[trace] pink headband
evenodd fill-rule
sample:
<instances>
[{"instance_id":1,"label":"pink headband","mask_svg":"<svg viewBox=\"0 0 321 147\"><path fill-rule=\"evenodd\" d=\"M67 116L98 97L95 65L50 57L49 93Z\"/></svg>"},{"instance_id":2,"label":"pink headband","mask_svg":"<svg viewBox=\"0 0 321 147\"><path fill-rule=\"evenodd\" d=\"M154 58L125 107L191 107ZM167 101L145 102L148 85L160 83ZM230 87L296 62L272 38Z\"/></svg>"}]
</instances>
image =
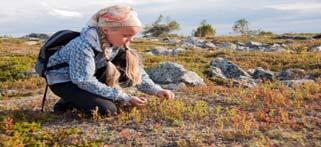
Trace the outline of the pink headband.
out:
<instances>
[{"instance_id":1,"label":"pink headband","mask_svg":"<svg viewBox=\"0 0 321 147\"><path fill-rule=\"evenodd\" d=\"M103 9L97 12L89 21L87 25L89 26L102 27L118 27L129 26L142 27L142 25L140 21L137 16L137 14L134 9L128 6L124 5L115 5Z\"/></svg>"}]
</instances>

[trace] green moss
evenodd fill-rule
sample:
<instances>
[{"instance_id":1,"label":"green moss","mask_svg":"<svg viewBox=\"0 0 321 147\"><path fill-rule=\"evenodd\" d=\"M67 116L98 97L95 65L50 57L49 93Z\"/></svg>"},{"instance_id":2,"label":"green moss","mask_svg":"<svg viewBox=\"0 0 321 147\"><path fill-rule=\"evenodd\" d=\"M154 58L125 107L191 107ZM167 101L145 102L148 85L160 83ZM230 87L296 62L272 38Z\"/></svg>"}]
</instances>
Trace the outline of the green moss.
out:
<instances>
[{"instance_id":1,"label":"green moss","mask_svg":"<svg viewBox=\"0 0 321 147\"><path fill-rule=\"evenodd\" d=\"M29 77L23 72L25 72L31 69L34 65L35 61L35 57L33 56L5 56L0 57L0 82L9 81L15 81L21 79L25 79Z\"/></svg>"}]
</instances>

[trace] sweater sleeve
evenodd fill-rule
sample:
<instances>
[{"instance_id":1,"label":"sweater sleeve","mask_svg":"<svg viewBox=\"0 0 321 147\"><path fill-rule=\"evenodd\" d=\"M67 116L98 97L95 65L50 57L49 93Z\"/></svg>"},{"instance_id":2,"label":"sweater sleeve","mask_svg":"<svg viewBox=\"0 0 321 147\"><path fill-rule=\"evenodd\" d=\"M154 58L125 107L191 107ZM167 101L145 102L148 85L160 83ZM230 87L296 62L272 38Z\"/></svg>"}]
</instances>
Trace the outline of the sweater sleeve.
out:
<instances>
[{"instance_id":1,"label":"sweater sleeve","mask_svg":"<svg viewBox=\"0 0 321 147\"><path fill-rule=\"evenodd\" d=\"M95 65L94 52L91 48L83 49L73 48L71 50L69 66L70 74L71 81L75 84L80 88L87 91L113 101L123 101L127 102L131 100L132 97L118 89L110 87L103 83L99 82L97 78L94 76L95 72Z\"/></svg>"},{"instance_id":2,"label":"sweater sleeve","mask_svg":"<svg viewBox=\"0 0 321 147\"><path fill-rule=\"evenodd\" d=\"M143 68L141 65L140 68L142 75L142 83L138 85L137 84L137 88L138 90L148 94L156 95L160 90L164 90L157 84L155 84Z\"/></svg>"}]
</instances>

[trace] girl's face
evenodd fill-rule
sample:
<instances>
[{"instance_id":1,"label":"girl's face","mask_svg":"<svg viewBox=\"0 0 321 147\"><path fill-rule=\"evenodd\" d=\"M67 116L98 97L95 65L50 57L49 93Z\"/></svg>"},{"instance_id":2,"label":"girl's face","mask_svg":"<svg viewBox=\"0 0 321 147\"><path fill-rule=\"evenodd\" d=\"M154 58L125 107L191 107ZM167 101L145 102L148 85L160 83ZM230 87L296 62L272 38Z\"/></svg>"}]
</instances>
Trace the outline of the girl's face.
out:
<instances>
[{"instance_id":1,"label":"girl's face","mask_svg":"<svg viewBox=\"0 0 321 147\"><path fill-rule=\"evenodd\" d=\"M102 30L106 36L106 38L109 43L113 44L113 46L120 47L129 46L129 45L133 40L134 36L140 31L140 27L122 27L120 28L102 28Z\"/></svg>"}]
</instances>

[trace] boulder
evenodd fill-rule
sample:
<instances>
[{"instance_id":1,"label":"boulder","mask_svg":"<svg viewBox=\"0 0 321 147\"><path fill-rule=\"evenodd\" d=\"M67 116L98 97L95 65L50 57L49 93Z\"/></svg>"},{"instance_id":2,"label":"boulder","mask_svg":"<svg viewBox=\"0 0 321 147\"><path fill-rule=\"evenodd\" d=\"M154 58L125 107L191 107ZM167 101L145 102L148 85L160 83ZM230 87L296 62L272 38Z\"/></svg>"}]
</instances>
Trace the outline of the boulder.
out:
<instances>
[{"instance_id":1,"label":"boulder","mask_svg":"<svg viewBox=\"0 0 321 147\"><path fill-rule=\"evenodd\" d=\"M272 44L272 45L266 48L265 51L272 52L282 52L287 50L283 47L285 45L276 44Z\"/></svg>"},{"instance_id":2,"label":"boulder","mask_svg":"<svg viewBox=\"0 0 321 147\"><path fill-rule=\"evenodd\" d=\"M281 35L283 36L279 36L272 39L283 39L298 40L307 40L312 39L312 37L298 36L291 36Z\"/></svg>"},{"instance_id":3,"label":"boulder","mask_svg":"<svg viewBox=\"0 0 321 147\"><path fill-rule=\"evenodd\" d=\"M42 33L32 33L23 37L26 38L36 38L45 40L49 39L50 35Z\"/></svg>"},{"instance_id":4,"label":"boulder","mask_svg":"<svg viewBox=\"0 0 321 147\"><path fill-rule=\"evenodd\" d=\"M270 46L259 42L249 41L251 42L246 43L246 47L248 47L250 51L268 51L270 50Z\"/></svg>"},{"instance_id":5,"label":"boulder","mask_svg":"<svg viewBox=\"0 0 321 147\"><path fill-rule=\"evenodd\" d=\"M198 37L187 37L186 40L183 41L196 45L201 44L205 42L205 40L197 38Z\"/></svg>"},{"instance_id":6,"label":"boulder","mask_svg":"<svg viewBox=\"0 0 321 147\"><path fill-rule=\"evenodd\" d=\"M253 75L256 70L257 69L249 69L248 71L247 69L247 73L251 75L252 77Z\"/></svg>"},{"instance_id":7,"label":"boulder","mask_svg":"<svg viewBox=\"0 0 321 147\"><path fill-rule=\"evenodd\" d=\"M285 80L283 81L285 85L287 85L289 87L298 87L305 84L314 84L315 83L314 80L306 79L301 79L297 80Z\"/></svg>"},{"instance_id":8,"label":"boulder","mask_svg":"<svg viewBox=\"0 0 321 147\"><path fill-rule=\"evenodd\" d=\"M242 46L237 46L236 50L243 51L250 51L252 49L250 47Z\"/></svg>"},{"instance_id":9,"label":"boulder","mask_svg":"<svg viewBox=\"0 0 321 147\"><path fill-rule=\"evenodd\" d=\"M197 46L191 43L187 42L183 42L181 45L181 47L188 48L199 48Z\"/></svg>"},{"instance_id":10,"label":"boulder","mask_svg":"<svg viewBox=\"0 0 321 147\"><path fill-rule=\"evenodd\" d=\"M257 67L254 71L252 75L253 79L260 79L264 81L273 81L275 78L275 76L273 72L268 70L265 70L261 67Z\"/></svg>"},{"instance_id":11,"label":"boulder","mask_svg":"<svg viewBox=\"0 0 321 147\"><path fill-rule=\"evenodd\" d=\"M206 41L208 42L206 42L203 44L203 48L216 48L216 45L214 43L210 42Z\"/></svg>"},{"instance_id":12,"label":"boulder","mask_svg":"<svg viewBox=\"0 0 321 147\"><path fill-rule=\"evenodd\" d=\"M25 44L29 46L36 45L40 43L37 41L28 41L23 44Z\"/></svg>"},{"instance_id":13,"label":"boulder","mask_svg":"<svg viewBox=\"0 0 321 147\"><path fill-rule=\"evenodd\" d=\"M166 37L167 38L163 38L162 41L166 43L172 44L176 44L180 43L180 40L178 39Z\"/></svg>"},{"instance_id":14,"label":"boulder","mask_svg":"<svg viewBox=\"0 0 321 147\"><path fill-rule=\"evenodd\" d=\"M172 55L178 55L178 54L186 51L186 50L182 48L170 49L169 49L165 47L159 46L157 47L156 47L150 51L148 52L147 53L151 55L163 55L167 56Z\"/></svg>"},{"instance_id":15,"label":"boulder","mask_svg":"<svg viewBox=\"0 0 321 147\"><path fill-rule=\"evenodd\" d=\"M236 42L236 45L241 46L247 46L243 43L241 42Z\"/></svg>"},{"instance_id":16,"label":"boulder","mask_svg":"<svg viewBox=\"0 0 321 147\"><path fill-rule=\"evenodd\" d=\"M250 41L245 44L245 45L251 48L256 47L262 46L263 44L259 42Z\"/></svg>"},{"instance_id":17,"label":"boulder","mask_svg":"<svg viewBox=\"0 0 321 147\"><path fill-rule=\"evenodd\" d=\"M156 47L150 51L153 55L171 55L172 54L172 50L169 50L168 48L160 46Z\"/></svg>"},{"instance_id":18,"label":"boulder","mask_svg":"<svg viewBox=\"0 0 321 147\"><path fill-rule=\"evenodd\" d=\"M236 50L237 46L237 45L229 42L225 42L220 46L223 48L234 50Z\"/></svg>"},{"instance_id":19,"label":"boulder","mask_svg":"<svg viewBox=\"0 0 321 147\"><path fill-rule=\"evenodd\" d=\"M214 66L211 66L209 70L209 73L208 73L210 77L214 77L214 78L218 77L224 79L224 80L228 80L230 78L227 78L224 74L221 69Z\"/></svg>"},{"instance_id":20,"label":"boulder","mask_svg":"<svg viewBox=\"0 0 321 147\"><path fill-rule=\"evenodd\" d=\"M282 71L278 73L277 78L280 80L296 80L305 78L305 73L304 75L305 70L296 68L289 68L291 69L282 70Z\"/></svg>"},{"instance_id":21,"label":"boulder","mask_svg":"<svg viewBox=\"0 0 321 147\"><path fill-rule=\"evenodd\" d=\"M312 37L315 39L321 39L321 34L319 34Z\"/></svg>"},{"instance_id":22,"label":"boulder","mask_svg":"<svg viewBox=\"0 0 321 147\"><path fill-rule=\"evenodd\" d=\"M180 53L186 52L186 50L182 48L177 48L172 50L172 55L178 55Z\"/></svg>"},{"instance_id":23,"label":"boulder","mask_svg":"<svg viewBox=\"0 0 321 147\"><path fill-rule=\"evenodd\" d=\"M165 85L172 84L169 86L174 87L176 87L172 85L174 84L177 86L182 85L182 83L183 83L190 86L196 86L205 85L204 80L195 73L191 71L186 70L183 66L176 63L170 62L162 62L159 67L148 71L148 73L150 77L154 82L160 84Z\"/></svg>"},{"instance_id":24,"label":"boulder","mask_svg":"<svg viewBox=\"0 0 321 147\"><path fill-rule=\"evenodd\" d=\"M198 37L187 37L186 39L181 41L181 45L182 47L193 48L216 48L216 45L213 43L212 42L197 38Z\"/></svg>"},{"instance_id":25,"label":"boulder","mask_svg":"<svg viewBox=\"0 0 321 147\"><path fill-rule=\"evenodd\" d=\"M230 61L223 58L218 57L213 59L212 60L210 65L213 67L219 68L224 74L227 78L231 78L236 79L242 76L250 77L250 75L245 71L238 66L234 64Z\"/></svg>"},{"instance_id":26,"label":"boulder","mask_svg":"<svg viewBox=\"0 0 321 147\"><path fill-rule=\"evenodd\" d=\"M231 61L219 57L218 58L214 58L211 62L209 71L210 77L215 78L221 78L225 80L232 80L234 83L245 86L246 87L252 87L256 86L256 83L249 74L238 66L232 63Z\"/></svg>"},{"instance_id":27,"label":"boulder","mask_svg":"<svg viewBox=\"0 0 321 147\"><path fill-rule=\"evenodd\" d=\"M257 81L251 78L245 77L241 77L240 79L234 80L234 79L232 80L234 85L238 86L242 86L246 88L252 88L256 86L257 86Z\"/></svg>"},{"instance_id":28,"label":"boulder","mask_svg":"<svg viewBox=\"0 0 321 147\"><path fill-rule=\"evenodd\" d=\"M10 89L0 89L0 94L3 96L12 96L20 94L19 93L19 91L18 90Z\"/></svg>"},{"instance_id":29,"label":"boulder","mask_svg":"<svg viewBox=\"0 0 321 147\"><path fill-rule=\"evenodd\" d=\"M308 51L313 52L321 52L321 46L316 46L312 48Z\"/></svg>"}]
</instances>

